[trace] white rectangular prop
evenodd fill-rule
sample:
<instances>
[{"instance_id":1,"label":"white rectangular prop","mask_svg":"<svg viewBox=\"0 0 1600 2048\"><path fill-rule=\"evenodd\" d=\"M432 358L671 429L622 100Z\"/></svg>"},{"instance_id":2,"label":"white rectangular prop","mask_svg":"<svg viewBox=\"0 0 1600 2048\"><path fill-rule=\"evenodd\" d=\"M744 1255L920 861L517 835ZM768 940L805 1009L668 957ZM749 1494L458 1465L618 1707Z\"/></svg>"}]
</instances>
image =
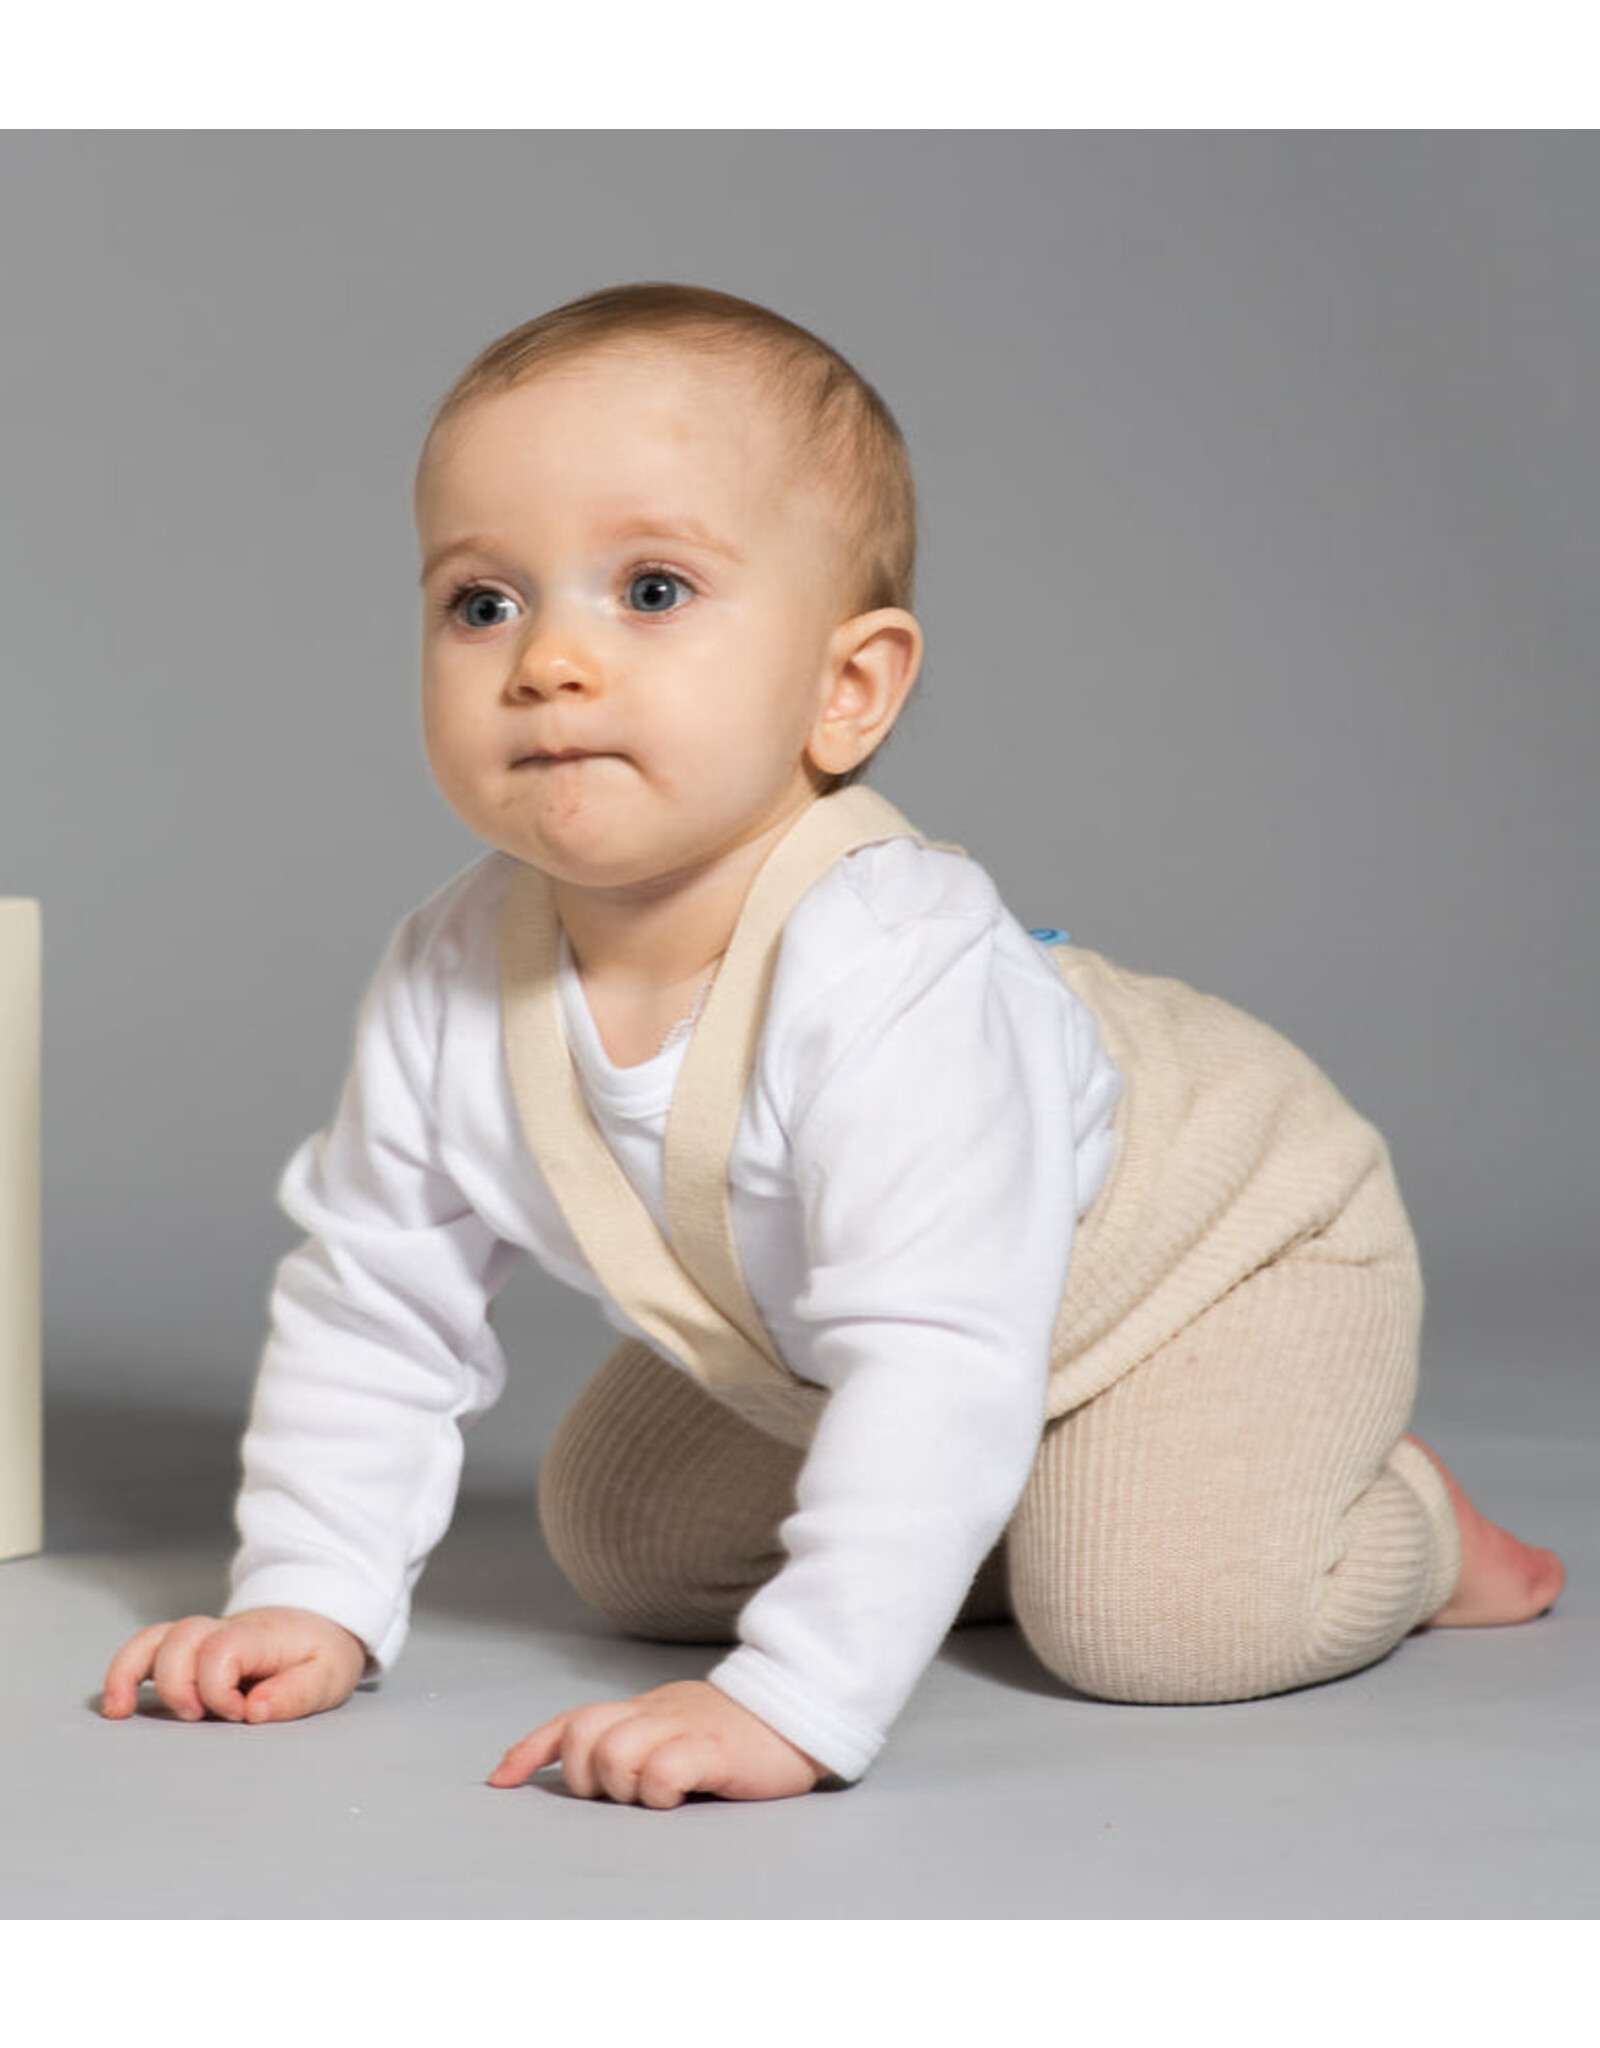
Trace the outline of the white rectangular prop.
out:
<instances>
[{"instance_id":1,"label":"white rectangular prop","mask_svg":"<svg viewBox=\"0 0 1600 2048\"><path fill-rule=\"evenodd\" d=\"M0 898L0 1560L37 1553L43 1548L41 1313L41 920L39 903L28 899Z\"/></svg>"}]
</instances>

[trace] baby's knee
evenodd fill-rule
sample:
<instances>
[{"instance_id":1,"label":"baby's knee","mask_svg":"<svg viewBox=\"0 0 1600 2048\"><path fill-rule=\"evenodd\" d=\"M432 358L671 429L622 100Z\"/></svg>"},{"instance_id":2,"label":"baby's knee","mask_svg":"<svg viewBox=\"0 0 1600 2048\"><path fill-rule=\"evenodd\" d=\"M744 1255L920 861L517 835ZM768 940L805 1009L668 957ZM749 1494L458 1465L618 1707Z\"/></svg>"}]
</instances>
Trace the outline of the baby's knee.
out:
<instances>
[{"instance_id":1,"label":"baby's knee","mask_svg":"<svg viewBox=\"0 0 1600 2048\"><path fill-rule=\"evenodd\" d=\"M585 1603L626 1634L657 1640L727 1640L736 1610L682 1555L682 1530L663 1523L662 1504L646 1494L613 1484L613 1475L580 1465L576 1470L558 1443L539 1472L539 1521L548 1552L569 1584Z\"/></svg>"},{"instance_id":2,"label":"baby's knee","mask_svg":"<svg viewBox=\"0 0 1600 2048\"><path fill-rule=\"evenodd\" d=\"M1264 1613L1260 1603L1207 1592L1179 1578L1162 1585L1157 1573L1133 1571L1119 1583L1104 1578L1074 1593L1056 1587L1045 1597L1012 1591L1012 1605L1024 1638L1046 1669L1076 1692L1111 1702L1160 1705L1210 1704L1260 1697L1306 1681L1295 1674L1304 1663L1304 1634L1287 1616Z\"/></svg>"},{"instance_id":3,"label":"baby's knee","mask_svg":"<svg viewBox=\"0 0 1600 2048\"><path fill-rule=\"evenodd\" d=\"M547 1549L579 1597L626 1633L659 1640L719 1642L731 1640L741 1607L784 1561L778 1526L793 1506L793 1468L799 1455L747 1432L735 1446L743 1462L732 1464L720 1437L688 1429L612 1427L609 1418L592 1416L580 1402L551 1441L539 1477L539 1515Z\"/></svg>"}]
</instances>

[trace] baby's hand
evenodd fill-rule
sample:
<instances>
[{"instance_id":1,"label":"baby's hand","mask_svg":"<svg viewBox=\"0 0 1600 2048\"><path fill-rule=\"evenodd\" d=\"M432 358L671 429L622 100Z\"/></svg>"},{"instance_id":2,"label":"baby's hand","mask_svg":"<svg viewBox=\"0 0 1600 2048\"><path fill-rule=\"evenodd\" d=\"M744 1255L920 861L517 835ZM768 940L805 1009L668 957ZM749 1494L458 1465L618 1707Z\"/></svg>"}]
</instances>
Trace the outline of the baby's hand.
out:
<instances>
[{"instance_id":1,"label":"baby's hand","mask_svg":"<svg viewBox=\"0 0 1600 2048\"><path fill-rule=\"evenodd\" d=\"M292 1719L337 1707L349 1696L365 1670L366 1648L354 1634L324 1616L291 1607L262 1607L223 1619L200 1615L143 1629L117 1652L106 1672L101 1712L110 1719L132 1715L140 1683L150 1678L163 1702L182 1720L200 1720L208 1710L223 1719L253 1723Z\"/></svg>"},{"instance_id":2,"label":"baby's hand","mask_svg":"<svg viewBox=\"0 0 1600 2048\"><path fill-rule=\"evenodd\" d=\"M503 1788L520 1785L537 1770L559 1759L568 1789L582 1797L600 1797L662 1809L676 1807L690 1792L711 1792L730 1799L762 1800L795 1796L811 1790L826 1770L746 1709L705 1681L670 1683L629 1700L598 1703L571 1710L540 1726L509 1749L486 1782Z\"/></svg>"}]
</instances>

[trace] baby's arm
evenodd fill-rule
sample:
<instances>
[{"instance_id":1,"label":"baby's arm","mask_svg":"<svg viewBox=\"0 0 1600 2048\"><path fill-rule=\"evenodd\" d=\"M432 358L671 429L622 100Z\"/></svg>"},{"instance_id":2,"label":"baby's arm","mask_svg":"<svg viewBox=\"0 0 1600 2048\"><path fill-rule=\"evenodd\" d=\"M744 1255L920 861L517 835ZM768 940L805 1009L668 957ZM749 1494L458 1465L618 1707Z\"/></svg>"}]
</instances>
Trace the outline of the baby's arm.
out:
<instances>
[{"instance_id":1,"label":"baby's arm","mask_svg":"<svg viewBox=\"0 0 1600 2048\"><path fill-rule=\"evenodd\" d=\"M368 1645L377 1670L390 1669L407 1634L411 1591L452 1515L462 1459L462 1428L498 1398L505 1364L487 1319L489 1302L522 1254L500 1242L461 1188L441 1149L438 1105L443 1011L457 967L451 915L457 884L400 926L362 1006L351 1067L332 1126L299 1148L283 1174L278 1204L307 1238L278 1265L270 1324L241 1451L242 1480L235 1511L240 1537L223 1614L287 1607L326 1616Z\"/></svg>"},{"instance_id":2,"label":"baby's arm","mask_svg":"<svg viewBox=\"0 0 1600 2048\"><path fill-rule=\"evenodd\" d=\"M117 1652L106 1672L101 1712L108 1718L125 1718L133 1713L140 1684L149 1679L160 1698L180 1720L200 1720L208 1712L226 1720L256 1722L293 1719L341 1706L359 1682L367 1661L366 1645L340 1624L308 1611L285 1607L262 1607L225 1619L199 1615L142 1629Z\"/></svg>"},{"instance_id":3,"label":"baby's arm","mask_svg":"<svg viewBox=\"0 0 1600 2048\"><path fill-rule=\"evenodd\" d=\"M241 1457L244 1475L235 1510L241 1538L222 1618L195 1615L142 1630L118 1652L107 1671L104 1712L126 1718L145 1678L180 1718L278 1719L338 1706L368 1669L387 1670L405 1637L410 1590L450 1515L460 1462L460 1426L497 1397L504 1365L486 1319L488 1302L516 1257L473 1212L440 1161L433 1131L437 1028L428 1007L439 972L427 955L460 885L453 884L397 931L362 1004L350 1071L333 1124L298 1149L279 1183L279 1205L307 1234L276 1270L270 1320Z\"/></svg>"}]
</instances>

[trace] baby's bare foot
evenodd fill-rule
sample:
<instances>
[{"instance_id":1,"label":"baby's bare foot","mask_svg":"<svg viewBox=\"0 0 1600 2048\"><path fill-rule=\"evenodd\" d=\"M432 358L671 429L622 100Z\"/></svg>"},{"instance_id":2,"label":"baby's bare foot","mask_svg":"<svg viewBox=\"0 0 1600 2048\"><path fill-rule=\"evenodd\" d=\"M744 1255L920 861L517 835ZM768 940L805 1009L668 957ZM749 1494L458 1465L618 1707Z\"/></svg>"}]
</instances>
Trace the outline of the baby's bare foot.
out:
<instances>
[{"instance_id":1,"label":"baby's bare foot","mask_svg":"<svg viewBox=\"0 0 1600 2048\"><path fill-rule=\"evenodd\" d=\"M1566 1584L1564 1567L1554 1553L1527 1545L1482 1515L1434 1451L1414 1436L1407 1438L1427 1455L1443 1479L1454 1510L1460 1536L1462 1559L1460 1578L1450 1599L1431 1620L1430 1626L1487 1626L1519 1623L1546 1612Z\"/></svg>"}]
</instances>

